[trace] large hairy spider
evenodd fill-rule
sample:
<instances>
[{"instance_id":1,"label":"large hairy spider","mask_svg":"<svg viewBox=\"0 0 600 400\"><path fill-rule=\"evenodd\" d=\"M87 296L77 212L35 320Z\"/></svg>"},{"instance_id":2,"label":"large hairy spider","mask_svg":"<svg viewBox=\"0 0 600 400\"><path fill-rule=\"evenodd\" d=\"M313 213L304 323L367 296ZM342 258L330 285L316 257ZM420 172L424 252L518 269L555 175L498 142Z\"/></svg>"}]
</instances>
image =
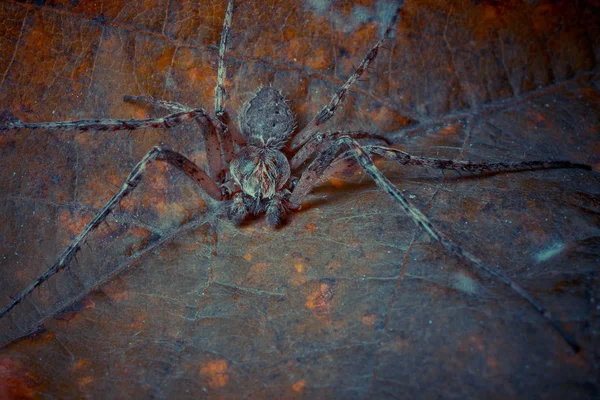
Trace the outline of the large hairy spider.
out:
<instances>
[{"instance_id":1,"label":"large hairy spider","mask_svg":"<svg viewBox=\"0 0 600 400\"><path fill-rule=\"evenodd\" d=\"M239 224L249 215L265 215L269 226L278 227L287 211L297 210L334 161L352 158L376 183L386 193L397 202L410 218L448 251L478 269L495 277L510 287L544 317L576 352L580 346L530 294L497 269L490 267L477 257L459 247L443 233L390 182L373 163L371 156L377 155L404 165L424 166L444 170L475 172L564 168L591 169L587 165L572 163L568 161L532 161L512 163L487 163L420 157L387 146L361 144L360 139L373 139L386 142L385 138L363 131L327 131L322 128L341 105L353 84L372 63L385 40L389 37L397 22L397 13L387 28L382 38L372 47L355 71L307 126L297 132L295 118L282 93L273 87L262 87L244 106L239 115L239 133L246 143L237 147L232 138L238 128L229 121L224 105L225 56L233 13L233 1L230 0L226 11L219 50L219 64L213 115L202 108L190 108L181 104L145 97L127 96L125 101L145 102L174 112L162 118L119 120L104 119L57 122L26 123L13 119L0 126L0 131L28 129L98 131L135 130L147 128L169 128L187 121L193 121L199 125L204 135L207 155L206 172L180 153L161 146L153 147L132 170L120 189L88 224L48 270L20 293L0 311L0 317L4 316L40 285L70 264L90 233L100 225L119 203L137 187L149 162L157 160L165 162L181 170L198 185L214 201L220 203L234 223Z\"/></svg>"}]
</instances>

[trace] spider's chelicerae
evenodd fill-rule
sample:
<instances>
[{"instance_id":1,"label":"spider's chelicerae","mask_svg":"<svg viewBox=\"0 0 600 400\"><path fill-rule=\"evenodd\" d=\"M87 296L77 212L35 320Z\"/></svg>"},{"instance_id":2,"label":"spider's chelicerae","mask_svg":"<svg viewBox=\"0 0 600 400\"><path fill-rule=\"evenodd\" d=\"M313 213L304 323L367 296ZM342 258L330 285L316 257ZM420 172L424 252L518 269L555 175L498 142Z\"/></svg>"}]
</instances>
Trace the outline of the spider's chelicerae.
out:
<instances>
[{"instance_id":1,"label":"spider's chelicerae","mask_svg":"<svg viewBox=\"0 0 600 400\"><path fill-rule=\"evenodd\" d=\"M374 60L384 41L389 37L397 22L397 13L382 37L371 49L351 76L307 126L297 132L295 118L282 93L274 87L262 87L244 106L239 115L239 128L229 121L224 105L225 56L233 13L233 1L229 0L225 16L219 51L219 64L213 115L202 108L190 108L178 103L143 97L125 97L126 101L145 102L174 112L162 118L119 120L82 120L62 122L24 123L13 118L0 126L0 131L27 129L97 131L134 130L148 128L169 128L187 121L193 121L199 125L204 135L207 157L206 171L178 152L159 146L152 148L133 169L120 189L59 257L58 261L0 311L0 317L4 316L31 293L38 286L69 265L89 234L103 222L120 201L138 186L148 163L156 160L166 162L182 171L200 186L213 202L220 204L234 223L239 224L249 215L265 215L267 222L274 227L278 226L287 212L297 210L334 161L342 159L353 159L410 217L413 221L446 249L462 260L502 281L533 306L553 327L576 352L580 346L529 293L498 270L488 266L480 259L459 247L443 233L390 182L373 163L371 156L377 155L404 165L424 166L438 169L474 172L563 168L591 169L586 165L564 161L533 161L514 163L484 163L413 156L397 149L380 145L364 145L358 140L371 139L386 142L385 138L364 131L327 131L322 128L341 105L350 88ZM243 145L236 145L232 137L241 135L244 141Z\"/></svg>"}]
</instances>

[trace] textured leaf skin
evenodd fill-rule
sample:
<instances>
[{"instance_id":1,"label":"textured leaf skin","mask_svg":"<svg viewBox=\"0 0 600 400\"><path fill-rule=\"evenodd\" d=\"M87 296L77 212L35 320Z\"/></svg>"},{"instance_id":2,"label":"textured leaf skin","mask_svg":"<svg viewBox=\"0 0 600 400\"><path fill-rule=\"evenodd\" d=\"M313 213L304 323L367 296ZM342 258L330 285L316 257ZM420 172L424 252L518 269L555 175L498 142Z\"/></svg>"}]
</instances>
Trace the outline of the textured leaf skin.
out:
<instances>
[{"instance_id":1,"label":"textured leaf skin","mask_svg":"<svg viewBox=\"0 0 600 400\"><path fill-rule=\"evenodd\" d=\"M280 229L273 230L260 218L237 228L208 214L194 186L185 177L160 163L150 168L145 182L96 233L73 264L0 322L0 337L6 345L0 355L0 394L2 398L150 397L181 398L592 398L600 394L597 382L600 221L598 49L599 11L594 2L511 1L481 2L406 1L397 32L328 126L332 129L366 129L382 134L405 151L436 157L499 161L565 159L592 164L596 171L559 170L462 177L382 162L376 164L438 225L462 246L502 270L525 287L553 312L584 346L576 356L535 312L503 285L475 273L428 238L355 167L342 165ZM212 110L219 38L225 7L224 1L139 1L94 1L0 2L0 110L25 122L90 118L143 118L163 113L121 100L126 95L148 95ZM190 124L175 129L125 133L85 133L3 132L0 138L0 236L1 306L43 272L122 183L132 166L155 144L164 143L201 164L206 160L200 133ZM301 128L316 114L381 35L394 2L269 2L238 5L234 11L228 69L226 106L236 122L237 112L261 85L274 85L285 94ZM34 335L12 342L41 323L43 327Z\"/></svg>"}]
</instances>

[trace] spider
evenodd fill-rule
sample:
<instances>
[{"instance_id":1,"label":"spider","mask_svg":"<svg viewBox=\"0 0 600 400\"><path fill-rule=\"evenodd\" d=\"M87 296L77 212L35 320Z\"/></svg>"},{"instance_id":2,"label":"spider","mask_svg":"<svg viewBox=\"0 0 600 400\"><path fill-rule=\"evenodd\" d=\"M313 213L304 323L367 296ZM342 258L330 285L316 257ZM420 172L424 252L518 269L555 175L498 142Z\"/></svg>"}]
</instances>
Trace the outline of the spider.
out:
<instances>
[{"instance_id":1,"label":"spider","mask_svg":"<svg viewBox=\"0 0 600 400\"><path fill-rule=\"evenodd\" d=\"M373 163L372 156L376 155L403 165L425 166L438 169L481 173L498 171L567 168L592 169L588 166L567 161L531 161L512 163L489 163L451 160L415 156L391 147L384 137L364 131L328 131L323 129L325 124L342 104L352 86L375 59L384 42L389 38L398 20L399 12L395 14L382 37L369 51L351 76L337 91L329 103L303 128L297 132L295 118L282 93L273 87L261 87L239 112L239 133L224 107L226 67L225 58L233 16L233 0L229 0L224 20L219 51L219 62L213 115L202 108L193 108L174 102L136 96L125 96L125 101L145 103L164 108L173 113L161 118L118 120L103 119L56 122L26 123L16 119L9 119L0 127L0 131L29 129L95 131L137 130L147 128L170 128L188 121L198 124L204 136L207 156L206 171L178 152L162 146L154 146L134 167L119 190L77 236L48 270L18 294L0 312L0 317L4 316L52 276L68 267L87 238L107 217L121 201L137 187L148 164L153 161L163 161L180 170L197 184L210 197L209 201L218 203L235 224L239 224L250 215L265 215L266 221L273 227L279 226L287 213L298 210L306 197L316 186L332 164L339 160L350 159L357 163L365 172L417 225L455 256L479 270L495 277L507 285L539 312L575 352L581 347L550 313L525 290L500 271L485 264L482 260L458 246L441 231L392 184ZM387 145L363 144L362 139L371 139L383 142ZM234 134L243 137L245 143L236 147L233 138Z\"/></svg>"}]
</instances>

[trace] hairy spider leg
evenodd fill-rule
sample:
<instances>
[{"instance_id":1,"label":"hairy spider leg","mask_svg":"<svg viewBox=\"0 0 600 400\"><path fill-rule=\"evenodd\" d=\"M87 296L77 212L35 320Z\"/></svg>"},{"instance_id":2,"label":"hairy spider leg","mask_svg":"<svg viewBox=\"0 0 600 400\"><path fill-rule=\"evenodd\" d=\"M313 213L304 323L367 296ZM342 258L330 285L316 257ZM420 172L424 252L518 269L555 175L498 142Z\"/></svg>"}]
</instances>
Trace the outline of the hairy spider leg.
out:
<instances>
[{"instance_id":1,"label":"hairy spider leg","mask_svg":"<svg viewBox=\"0 0 600 400\"><path fill-rule=\"evenodd\" d=\"M318 133L314 134L298 151L293 157L290 163L292 170L294 170L301 166L309 157L319 152L332 141L336 140L343 136L347 136L356 139L373 139L381 141L391 146L391 142L386 137L373 133L362 131L329 131L331 132Z\"/></svg>"},{"instance_id":2,"label":"hairy spider leg","mask_svg":"<svg viewBox=\"0 0 600 400\"><path fill-rule=\"evenodd\" d=\"M503 163L504 162L492 163L468 161L460 161L449 159L443 159L415 156L398 149L383 146L373 145L362 145L363 149L370 154L375 154L404 165L429 167L444 170L451 170L482 173L505 172L514 172L532 170L565 169L574 168L588 170L593 169L589 165L562 160L543 160ZM350 152L347 157L354 156Z\"/></svg>"},{"instance_id":3,"label":"hairy spider leg","mask_svg":"<svg viewBox=\"0 0 600 400\"><path fill-rule=\"evenodd\" d=\"M395 13L391 21L388 25L384 34L383 38L378 41L369 51L363 59L356 70L338 90L334 95L329 103L321 109L314 119L309 122L292 140L290 147L293 150L297 149L304 144L318 131L320 126L330 119L341 104L346 96L350 88L369 66L377 56L379 50L383 44L389 37L398 20L400 8Z\"/></svg>"},{"instance_id":4,"label":"hairy spider leg","mask_svg":"<svg viewBox=\"0 0 600 400\"><path fill-rule=\"evenodd\" d=\"M218 138L226 127L223 127L221 122L213 117L208 112L204 111L204 114L194 119L199 127L204 139L207 161L207 171L211 178L216 182L221 182L225 175L224 170L228 168L228 163L225 163L221 144ZM176 102L157 99L147 96L125 96L123 101L143 103L173 111L191 111L191 108L180 103Z\"/></svg>"},{"instance_id":5,"label":"hairy spider leg","mask_svg":"<svg viewBox=\"0 0 600 400\"><path fill-rule=\"evenodd\" d=\"M215 88L214 108L215 114L218 118L225 110L223 106L226 90L224 84L226 77L226 72L225 57L228 41L230 34L233 9L233 0L229 0L228 3L223 24L219 49L219 56L217 76L217 84Z\"/></svg>"},{"instance_id":6,"label":"hairy spider leg","mask_svg":"<svg viewBox=\"0 0 600 400\"><path fill-rule=\"evenodd\" d=\"M499 271L490 267L474 255L462 249L437 228L433 224L422 212L408 201L402 194L381 172L374 164L366 150L355 140L349 137L343 137L333 142L330 146L320 153L305 170L290 197L289 201L299 206L306 195L311 192L322 176L325 171L344 147L352 154L357 162L368 175L375 181L378 186L398 202L404 211L413 221L419 227L423 229L446 249L462 260L470 264L479 270L494 276L512 289L542 315L563 338L576 353L580 350L580 346L570 334L566 332L559 322L555 321L550 312L536 301L527 291Z\"/></svg>"},{"instance_id":7,"label":"hairy spider leg","mask_svg":"<svg viewBox=\"0 0 600 400\"><path fill-rule=\"evenodd\" d=\"M184 156L174 151L158 146L154 146L131 171L120 190L115 194L77 236L61 255L56 263L30 285L16 296L9 304L0 311L0 318L21 302L36 288L51 277L68 266L89 234L100 225L120 202L123 198L132 192L138 185L145 171L147 164L154 160L166 162L179 169L195 182L209 195L215 200L222 200L220 188L205 172Z\"/></svg>"},{"instance_id":8,"label":"hairy spider leg","mask_svg":"<svg viewBox=\"0 0 600 400\"><path fill-rule=\"evenodd\" d=\"M0 125L0 131L16 129L34 129L55 130L104 131L130 130L154 128L170 128L185 122L203 116L207 116L206 111L200 108L196 108L188 111L181 111L159 118L137 119L120 120L118 119L102 119L80 120L56 122L24 123L20 121L15 121L4 125Z\"/></svg>"},{"instance_id":9,"label":"hairy spider leg","mask_svg":"<svg viewBox=\"0 0 600 400\"><path fill-rule=\"evenodd\" d=\"M154 98L149 96L135 96L127 95L123 97L123 101L128 102L136 102L148 104L157 107L163 108L174 112L181 111L190 111L191 108L180 103L172 101L168 101ZM209 117L211 116L208 113L205 114Z\"/></svg>"},{"instance_id":10,"label":"hairy spider leg","mask_svg":"<svg viewBox=\"0 0 600 400\"><path fill-rule=\"evenodd\" d=\"M230 35L233 10L233 0L229 0L226 11L221 34L221 39L219 49L219 56L217 76L217 83L215 89L214 110L216 116L220 122L223 129L220 130L221 148L223 164L227 167L234 156L234 150L232 136L230 130L231 124L229 124L229 117L223 105L226 93L225 85L226 73L225 56Z\"/></svg>"}]
</instances>

